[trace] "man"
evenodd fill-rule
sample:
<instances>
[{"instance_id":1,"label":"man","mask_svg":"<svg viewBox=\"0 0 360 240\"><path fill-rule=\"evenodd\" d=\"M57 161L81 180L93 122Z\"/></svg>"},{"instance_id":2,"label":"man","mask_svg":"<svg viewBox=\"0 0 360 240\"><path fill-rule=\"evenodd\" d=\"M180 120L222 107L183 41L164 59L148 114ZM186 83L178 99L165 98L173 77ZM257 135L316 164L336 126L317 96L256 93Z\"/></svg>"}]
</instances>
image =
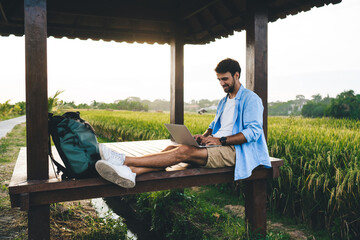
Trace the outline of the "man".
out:
<instances>
[{"instance_id":1,"label":"man","mask_svg":"<svg viewBox=\"0 0 360 240\"><path fill-rule=\"evenodd\" d=\"M253 169L260 165L271 167L267 146L262 126L263 114L263 107L261 99L253 92L243 87L239 80L241 71L240 65L237 61L228 58L220 62L215 69L216 74L220 84L227 95L219 102L215 118L211 123L208 129L201 135L195 135L194 138L199 142L206 145L223 145L219 147L205 148L199 148L187 145L171 146L159 153L137 157L130 157L113 151L104 145L100 145L100 153L103 160L96 162L96 168L99 174L104 178L118 185L127 188L135 187L135 180L136 176L144 173L163 170L167 167L183 162L189 163L210 168L218 168L228 166L235 166L234 180L246 178L250 176Z\"/></svg>"}]
</instances>

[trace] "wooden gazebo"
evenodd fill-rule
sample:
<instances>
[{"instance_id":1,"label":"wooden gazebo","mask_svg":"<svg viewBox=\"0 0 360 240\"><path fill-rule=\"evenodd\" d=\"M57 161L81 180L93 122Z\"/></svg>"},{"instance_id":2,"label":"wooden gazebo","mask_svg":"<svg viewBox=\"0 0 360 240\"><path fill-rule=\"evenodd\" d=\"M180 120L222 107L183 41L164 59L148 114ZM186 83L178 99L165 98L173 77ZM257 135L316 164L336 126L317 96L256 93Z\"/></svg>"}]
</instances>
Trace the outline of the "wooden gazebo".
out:
<instances>
[{"instance_id":1,"label":"wooden gazebo","mask_svg":"<svg viewBox=\"0 0 360 240\"><path fill-rule=\"evenodd\" d=\"M236 31L246 30L246 86L257 93L262 98L265 109L264 114L264 129L267 133L267 47L268 23L312 8L341 2L341 0L130 0L106 0L100 1L86 0L0 0L0 36L7 36L11 34L17 36L25 36L26 76L27 158L27 181L44 181L49 180L47 117L47 37L52 36L58 38L66 37L73 38L124 42L168 43L171 47L171 112L171 122L182 124L184 115L183 84L184 72L183 65L185 44L206 44L218 38L230 36ZM44 239L49 238L49 231L45 229L49 221L49 204L33 205L31 198L36 195L17 194L17 200L26 205L29 215L29 239Z\"/></svg>"}]
</instances>

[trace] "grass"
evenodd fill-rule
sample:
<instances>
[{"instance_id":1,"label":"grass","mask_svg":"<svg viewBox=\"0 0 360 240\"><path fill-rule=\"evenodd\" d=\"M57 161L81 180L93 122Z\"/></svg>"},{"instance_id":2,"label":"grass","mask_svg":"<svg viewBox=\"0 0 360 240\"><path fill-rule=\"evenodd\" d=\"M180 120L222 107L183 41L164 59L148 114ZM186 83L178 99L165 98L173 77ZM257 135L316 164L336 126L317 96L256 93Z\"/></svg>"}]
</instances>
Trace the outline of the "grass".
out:
<instances>
[{"instance_id":1,"label":"grass","mask_svg":"<svg viewBox=\"0 0 360 240\"><path fill-rule=\"evenodd\" d=\"M247 235L246 226L244 219L244 211L236 211L236 209L245 209L239 204L243 201L229 192L221 191L218 187L212 186L206 186L204 187L188 188L183 191L171 190L156 192L139 194L134 197L125 198L127 202L136 201L136 210L139 220L146 219L151 222L151 230L157 233L159 239L257 239L261 239L254 236ZM291 239L289 234L285 230L273 229L268 231L267 239L285 240Z\"/></svg>"},{"instance_id":2,"label":"grass","mask_svg":"<svg viewBox=\"0 0 360 240\"><path fill-rule=\"evenodd\" d=\"M324 118L320 119L288 118L269 118L269 134L268 143L270 155L284 159L284 165L281 169L280 177L273 184L271 188L272 193L270 199L271 206L279 212L294 217L307 223L315 229L326 229L335 238L344 238L355 239L360 236L360 161L360 121L341 119Z\"/></svg>"},{"instance_id":3,"label":"grass","mask_svg":"<svg viewBox=\"0 0 360 240\"><path fill-rule=\"evenodd\" d=\"M13 168L19 151L20 147L26 145L25 141L25 124L22 124L15 127L12 132L8 134L5 138L0 139L0 223L0 236L4 236L8 237L12 239L26 239L26 228L27 222L25 213L21 212L17 209L12 209L10 206L10 200L8 192L8 187L12 173Z\"/></svg>"},{"instance_id":4,"label":"grass","mask_svg":"<svg viewBox=\"0 0 360 240\"><path fill-rule=\"evenodd\" d=\"M269 190L271 194L269 200L270 207L274 210L292 218L296 218L298 222L305 222L317 230L326 229L334 238L358 238L360 234L360 219L359 215L360 207L360 121L328 118L312 119L289 117L269 117L268 142L269 152L271 156L284 159L285 163L281 170L280 178L273 182ZM100 135L112 141L127 141L167 138L170 136L162 124L169 122L169 114L161 113L135 113L127 111L83 111L83 117L92 123ZM194 114L185 114L185 123L193 134L203 132L211 121L214 115L208 114L201 116Z\"/></svg>"},{"instance_id":5,"label":"grass","mask_svg":"<svg viewBox=\"0 0 360 240\"><path fill-rule=\"evenodd\" d=\"M26 146L26 137L25 124L21 124L14 127L14 129L4 138L0 139L0 163L11 162L15 161L19 152L21 146Z\"/></svg>"},{"instance_id":6,"label":"grass","mask_svg":"<svg viewBox=\"0 0 360 240\"><path fill-rule=\"evenodd\" d=\"M98 136L113 142L144 140L169 139L170 135L163 124L171 122L169 113L146 112L117 111L95 110L91 111L81 111L81 117L87 120L96 130ZM208 128L209 124L213 119L213 114L206 114L202 115L186 113L185 116L185 124L193 134L203 133Z\"/></svg>"},{"instance_id":7,"label":"grass","mask_svg":"<svg viewBox=\"0 0 360 240\"><path fill-rule=\"evenodd\" d=\"M129 239L127 236L127 229L120 219L113 219L109 217L101 218L98 217L95 211L88 201L78 201L74 202L51 204L51 217L50 221L51 225L51 235L53 239L90 239L97 240L107 239L122 240Z\"/></svg>"},{"instance_id":8,"label":"grass","mask_svg":"<svg viewBox=\"0 0 360 240\"><path fill-rule=\"evenodd\" d=\"M296 225L300 222L304 222L316 229L325 230L324 239L330 235L334 238L342 238L355 239L359 236L360 222L359 214L360 182L360 122L351 120L290 118L270 117L269 122L269 130L268 143L270 155L284 159L286 164L281 168L281 175L277 180L272 182L271 190L269 201L271 212L276 212L294 219ZM151 139L168 138L168 134L162 123L169 122L169 115L162 113L135 113L127 111L83 111L80 116L92 123L102 138L101 141L116 141L125 141ZM200 133L204 131L214 116L210 114L201 116L194 114L185 114L185 124L189 126L191 133ZM7 152L10 146L15 144L6 141L1 143L0 151ZM10 155L1 162L9 162ZM271 235L279 234L275 232Z\"/></svg>"}]
</instances>

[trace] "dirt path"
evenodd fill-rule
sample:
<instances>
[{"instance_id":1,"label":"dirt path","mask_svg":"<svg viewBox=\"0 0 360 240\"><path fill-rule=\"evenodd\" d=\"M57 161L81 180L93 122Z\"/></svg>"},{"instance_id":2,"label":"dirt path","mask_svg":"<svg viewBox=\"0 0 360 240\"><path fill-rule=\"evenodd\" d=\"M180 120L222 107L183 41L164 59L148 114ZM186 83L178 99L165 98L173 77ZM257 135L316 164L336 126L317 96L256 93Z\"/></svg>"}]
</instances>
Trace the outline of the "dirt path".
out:
<instances>
[{"instance_id":1,"label":"dirt path","mask_svg":"<svg viewBox=\"0 0 360 240\"><path fill-rule=\"evenodd\" d=\"M22 123L26 121L26 116L23 116L19 117L7 120L1 121L0 122L0 140L3 137L5 137L7 133L11 131L16 125Z\"/></svg>"},{"instance_id":2,"label":"dirt path","mask_svg":"<svg viewBox=\"0 0 360 240\"><path fill-rule=\"evenodd\" d=\"M267 223L267 229L270 230L282 231L285 232L290 235L291 239L301 240L312 239L312 236L310 236L299 230L292 227L285 226L284 224L275 222L268 220ZM226 210L239 217L244 218L245 216L245 207L241 205L226 205L225 208Z\"/></svg>"}]
</instances>

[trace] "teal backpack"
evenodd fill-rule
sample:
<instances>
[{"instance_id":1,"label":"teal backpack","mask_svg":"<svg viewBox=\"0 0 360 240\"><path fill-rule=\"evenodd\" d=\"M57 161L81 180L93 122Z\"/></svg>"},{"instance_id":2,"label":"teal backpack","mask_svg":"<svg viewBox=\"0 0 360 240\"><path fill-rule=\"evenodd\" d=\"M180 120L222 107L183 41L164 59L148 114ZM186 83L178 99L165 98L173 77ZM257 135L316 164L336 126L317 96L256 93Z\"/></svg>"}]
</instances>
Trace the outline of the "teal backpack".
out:
<instances>
[{"instance_id":1,"label":"teal backpack","mask_svg":"<svg viewBox=\"0 0 360 240\"><path fill-rule=\"evenodd\" d=\"M60 116L55 116L50 113L48 114L49 146L49 155L53 162L57 168L57 174L62 173L62 179L83 178L88 178L97 176L98 174L95 169L95 163L101 159L99 152L98 144L94 130L90 124L80 118L80 112L68 112ZM55 160L52 154L50 139L50 135L63 162L65 166L62 165Z\"/></svg>"}]
</instances>

